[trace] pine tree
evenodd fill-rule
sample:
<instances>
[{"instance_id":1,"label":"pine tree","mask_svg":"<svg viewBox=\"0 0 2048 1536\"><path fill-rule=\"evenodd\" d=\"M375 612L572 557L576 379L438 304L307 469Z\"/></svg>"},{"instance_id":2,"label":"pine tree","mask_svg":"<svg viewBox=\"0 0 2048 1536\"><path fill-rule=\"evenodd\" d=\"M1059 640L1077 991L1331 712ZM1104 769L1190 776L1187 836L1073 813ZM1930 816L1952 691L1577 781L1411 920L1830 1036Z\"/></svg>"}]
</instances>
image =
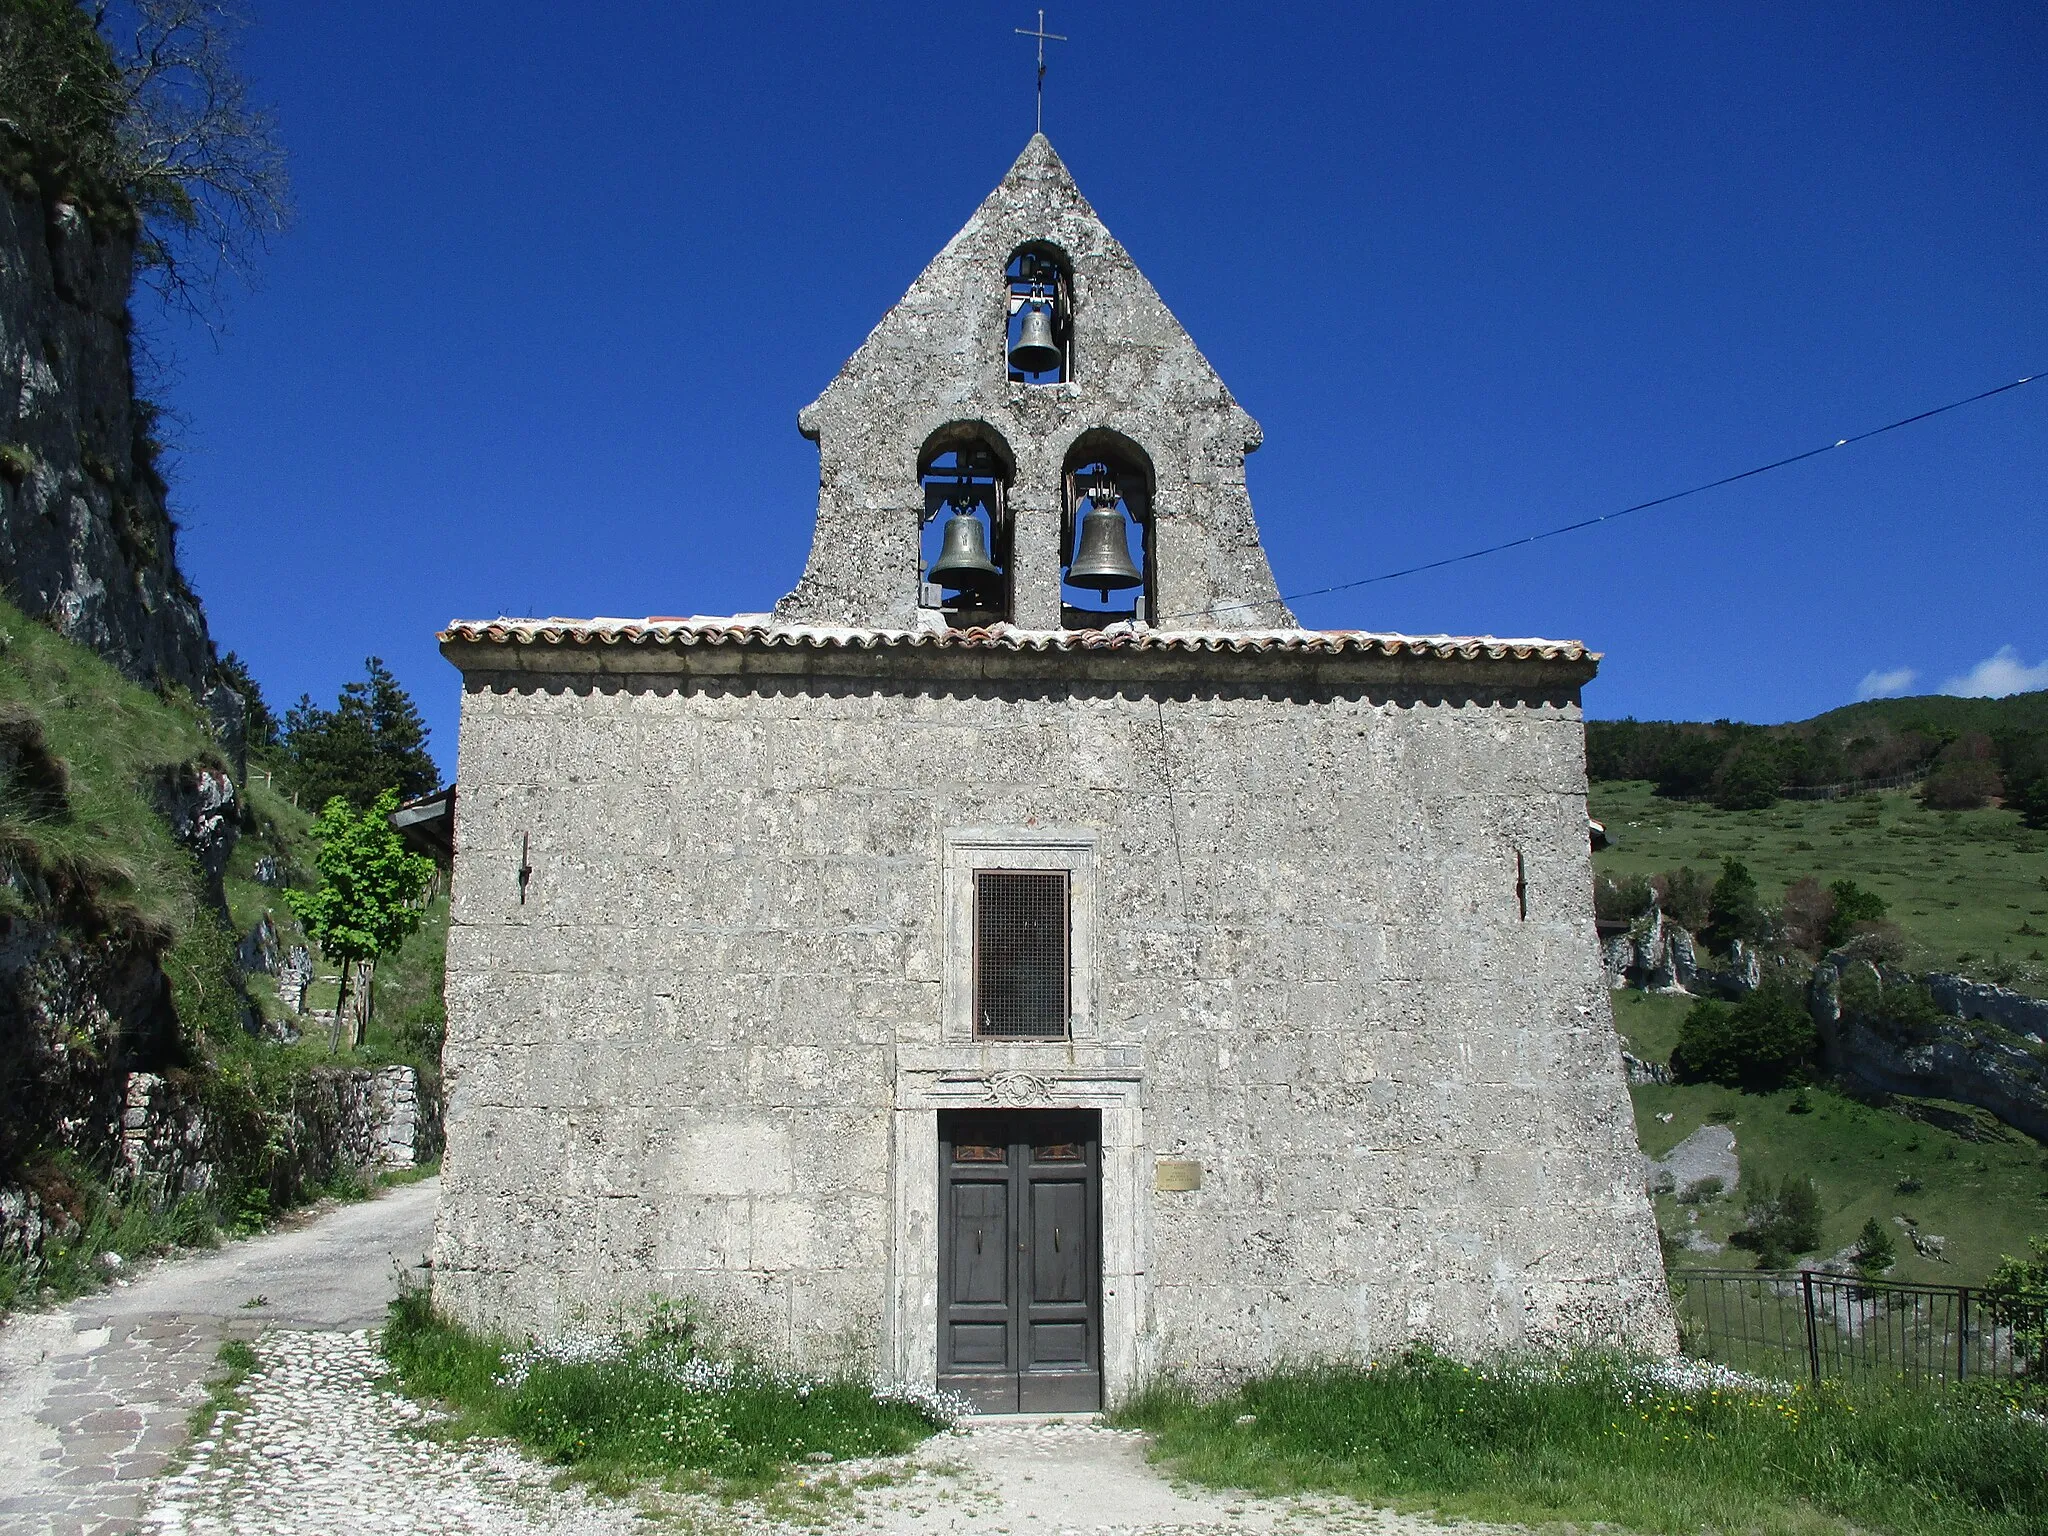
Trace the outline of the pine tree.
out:
<instances>
[{"instance_id":1,"label":"pine tree","mask_svg":"<svg viewBox=\"0 0 2048 1536\"><path fill-rule=\"evenodd\" d=\"M359 811L389 788L402 800L428 793L439 784L439 772L426 749L428 731L413 701L380 659L374 656L367 659L365 679L344 685L334 709L324 709L305 695L286 715L284 745L290 781L306 805L322 805L337 796Z\"/></svg>"}]
</instances>

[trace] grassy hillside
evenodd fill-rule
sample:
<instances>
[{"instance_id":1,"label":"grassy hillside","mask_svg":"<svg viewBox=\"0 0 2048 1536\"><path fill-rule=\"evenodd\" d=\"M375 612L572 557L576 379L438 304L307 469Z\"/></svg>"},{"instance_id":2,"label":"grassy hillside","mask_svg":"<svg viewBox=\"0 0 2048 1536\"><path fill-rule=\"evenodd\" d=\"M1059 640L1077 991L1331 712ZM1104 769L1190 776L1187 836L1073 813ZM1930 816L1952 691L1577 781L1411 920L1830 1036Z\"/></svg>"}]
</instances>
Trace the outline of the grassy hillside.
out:
<instances>
[{"instance_id":1,"label":"grassy hillside","mask_svg":"<svg viewBox=\"0 0 2048 1536\"><path fill-rule=\"evenodd\" d=\"M1633 1088L1639 1142L1649 1156L1661 1156L1703 1124L1725 1124L1734 1132L1745 1179L1759 1177L1773 1184L1790 1172L1810 1173L1822 1193L1824 1217L1823 1257L1850 1246L1866 1219L1875 1216L1893 1232L1899 1256L1890 1278L1956 1284L1981 1283L2003 1254L2023 1254L2028 1236L2048 1232L2048 1149L1986 1116L1974 1116L1980 1141L1910 1118L1897 1107L1876 1108L1819 1088L1807 1091L1808 1113L1792 1113L1795 1093L1747 1094L1712 1085L1644 1085ZM1614 995L1616 1023L1631 1050L1646 1059L1666 1059L1691 1000L1629 992ZM1655 1200L1659 1225L1667 1232L1697 1231L1721 1243L1742 1224L1740 1191L1701 1205L1681 1205L1669 1194ZM1919 1256L1892 1219L1902 1215L1946 1239L1945 1263ZM1740 1248L1716 1254L1682 1250L1671 1260L1673 1267L1750 1267L1754 1259Z\"/></svg>"},{"instance_id":2,"label":"grassy hillside","mask_svg":"<svg viewBox=\"0 0 2048 1536\"><path fill-rule=\"evenodd\" d=\"M1907 791L1869 794L1842 801L1782 801L1764 810L1723 811L1709 803L1661 799L1646 782L1600 782L1592 785L1590 812L1608 827L1614 842L1593 859L1602 875L1647 875L1687 865L1713 876L1724 858L1739 858L1757 879L1766 903L1775 902L1792 881L1811 875L1824 884L1846 878L1881 895L1912 949L1906 963L1914 969L1958 970L2048 996L2048 830L2029 829L2007 809L1931 812Z\"/></svg>"},{"instance_id":3,"label":"grassy hillside","mask_svg":"<svg viewBox=\"0 0 2048 1536\"><path fill-rule=\"evenodd\" d=\"M283 1015L272 980L258 973L241 982L232 973L233 945L269 913L284 949L305 941L279 887L255 879L257 863L267 858L283 868L290 884L310 889L315 868L310 815L267 784L259 766L242 790L241 832L223 879L227 921L210 905L193 858L175 839L153 801L151 785L176 764L226 768L199 707L179 693L166 698L129 681L104 661L0 600L0 735L17 750L33 742L52 765L47 771L0 775L0 846L50 877L52 901L78 922L137 930L168 941L166 964L180 1021L190 1036L239 1034L242 993L269 1019ZM380 967L377 1019L362 1051L343 1059L438 1061L438 1036L427 1051L418 1036L438 1018L446 899L431 905L421 932ZM0 884L0 907L28 916L38 897ZM332 1007L335 989L331 979L316 985L311 1003ZM325 1053L325 1036L300 1048Z\"/></svg>"}]
</instances>

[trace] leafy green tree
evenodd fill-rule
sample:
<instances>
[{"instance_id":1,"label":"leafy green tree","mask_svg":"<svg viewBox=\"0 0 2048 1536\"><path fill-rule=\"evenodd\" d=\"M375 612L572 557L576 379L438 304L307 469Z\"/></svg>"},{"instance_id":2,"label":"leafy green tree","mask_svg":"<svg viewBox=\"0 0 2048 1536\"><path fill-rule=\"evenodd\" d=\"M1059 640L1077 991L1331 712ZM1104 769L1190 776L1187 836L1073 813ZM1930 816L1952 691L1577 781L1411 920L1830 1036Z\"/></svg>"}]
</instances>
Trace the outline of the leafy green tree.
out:
<instances>
[{"instance_id":1,"label":"leafy green tree","mask_svg":"<svg viewBox=\"0 0 2048 1536\"><path fill-rule=\"evenodd\" d=\"M366 659L366 677L343 687L334 710L322 709L305 696L287 713L283 743L289 781L306 803L323 805L337 795L358 810L368 806L383 791L394 788L402 801L430 792L439 784L439 772L426 749L428 730L412 700L381 661L375 656Z\"/></svg>"},{"instance_id":2,"label":"leafy green tree","mask_svg":"<svg viewBox=\"0 0 2048 1536\"><path fill-rule=\"evenodd\" d=\"M1708 903L1711 931L1715 944L1725 950L1736 938L1753 943L1762 936L1767 924L1755 879L1742 862L1731 858L1723 861L1722 873L1715 883Z\"/></svg>"},{"instance_id":3,"label":"leafy green tree","mask_svg":"<svg viewBox=\"0 0 2048 1536\"><path fill-rule=\"evenodd\" d=\"M316 864L321 882L315 892L288 890L283 894L309 937L320 946L323 956L338 962L342 980L330 1050L338 1047L352 963L386 954L417 928L422 918L420 899L434 871L431 859L408 852L389 820L399 801L395 791L386 789L359 814L339 795L328 800L312 829L320 844ZM372 993L360 1014L367 1025ZM360 1032L352 1033L351 1046L360 1044Z\"/></svg>"},{"instance_id":4,"label":"leafy green tree","mask_svg":"<svg viewBox=\"0 0 2048 1536\"><path fill-rule=\"evenodd\" d=\"M2030 1258L2021 1259L2003 1255L1986 1288L1995 1319L2011 1327L2016 1350L2026 1358L2030 1374L2048 1378L2048 1237L2038 1236L2029 1240Z\"/></svg>"},{"instance_id":5,"label":"leafy green tree","mask_svg":"<svg viewBox=\"0 0 2048 1536\"><path fill-rule=\"evenodd\" d=\"M1853 880L1841 879L1830 883L1828 890L1833 899L1833 911L1826 924L1826 941L1830 948L1847 943L1859 924L1879 921L1887 917L1888 905L1880 895L1860 888Z\"/></svg>"},{"instance_id":6,"label":"leafy green tree","mask_svg":"<svg viewBox=\"0 0 2048 1536\"><path fill-rule=\"evenodd\" d=\"M1713 803L1722 810L1751 810L1768 808L1777 801L1784 777L1777 755L1768 743L1759 742L1739 748L1724 764L1713 786Z\"/></svg>"},{"instance_id":7,"label":"leafy green tree","mask_svg":"<svg viewBox=\"0 0 2048 1536\"><path fill-rule=\"evenodd\" d=\"M1679 1040L1671 1058L1674 1071L1682 1081L1711 1082L1755 1092L1766 1092L1807 1079L1819 1043L1817 1034L1800 990L1788 984L1773 980L1732 1007L1704 998L1695 1003L1681 1024Z\"/></svg>"}]
</instances>

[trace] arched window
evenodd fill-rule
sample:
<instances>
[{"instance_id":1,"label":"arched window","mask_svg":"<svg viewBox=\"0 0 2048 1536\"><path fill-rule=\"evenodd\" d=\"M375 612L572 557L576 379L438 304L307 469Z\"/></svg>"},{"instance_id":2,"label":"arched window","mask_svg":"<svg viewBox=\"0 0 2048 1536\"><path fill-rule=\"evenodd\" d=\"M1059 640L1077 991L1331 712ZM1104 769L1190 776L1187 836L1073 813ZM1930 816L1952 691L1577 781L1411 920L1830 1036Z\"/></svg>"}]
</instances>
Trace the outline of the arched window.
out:
<instances>
[{"instance_id":1,"label":"arched window","mask_svg":"<svg viewBox=\"0 0 2048 1536\"><path fill-rule=\"evenodd\" d=\"M923 490L920 606L942 612L951 627L969 628L1007 621L1011 613L1011 534L1007 498L1012 462L1005 444L984 424L964 423L945 427L928 440L917 465Z\"/></svg>"},{"instance_id":2,"label":"arched window","mask_svg":"<svg viewBox=\"0 0 2048 1536\"><path fill-rule=\"evenodd\" d=\"M1150 622L1153 616L1153 549L1152 468L1149 458L1125 437L1111 431L1094 431L1081 437L1067 454L1064 477L1062 628L1101 628L1116 622Z\"/></svg>"},{"instance_id":3,"label":"arched window","mask_svg":"<svg viewBox=\"0 0 2048 1536\"><path fill-rule=\"evenodd\" d=\"M1050 245L1034 242L1015 253L1005 269L1009 296L1005 353L1010 381L1049 385L1073 381L1072 305L1073 289L1070 269L1063 254Z\"/></svg>"}]
</instances>

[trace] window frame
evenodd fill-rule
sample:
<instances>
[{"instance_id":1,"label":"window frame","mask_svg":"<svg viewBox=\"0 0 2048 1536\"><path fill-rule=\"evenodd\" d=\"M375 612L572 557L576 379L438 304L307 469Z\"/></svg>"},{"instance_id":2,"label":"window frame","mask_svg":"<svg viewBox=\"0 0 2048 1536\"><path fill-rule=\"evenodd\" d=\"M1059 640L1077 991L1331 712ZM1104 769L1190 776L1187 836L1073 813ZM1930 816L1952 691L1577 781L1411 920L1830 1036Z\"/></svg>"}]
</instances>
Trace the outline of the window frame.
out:
<instances>
[{"instance_id":1,"label":"window frame","mask_svg":"<svg viewBox=\"0 0 2048 1536\"><path fill-rule=\"evenodd\" d=\"M1091 829L957 828L946 833L942 928L944 943L942 1039L947 1043L1028 1048L1097 1039L1094 993L1095 863L1096 835ZM1064 871L1067 876L1067 1030L1061 1035L982 1035L976 1029L976 873L982 871Z\"/></svg>"}]
</instances>

